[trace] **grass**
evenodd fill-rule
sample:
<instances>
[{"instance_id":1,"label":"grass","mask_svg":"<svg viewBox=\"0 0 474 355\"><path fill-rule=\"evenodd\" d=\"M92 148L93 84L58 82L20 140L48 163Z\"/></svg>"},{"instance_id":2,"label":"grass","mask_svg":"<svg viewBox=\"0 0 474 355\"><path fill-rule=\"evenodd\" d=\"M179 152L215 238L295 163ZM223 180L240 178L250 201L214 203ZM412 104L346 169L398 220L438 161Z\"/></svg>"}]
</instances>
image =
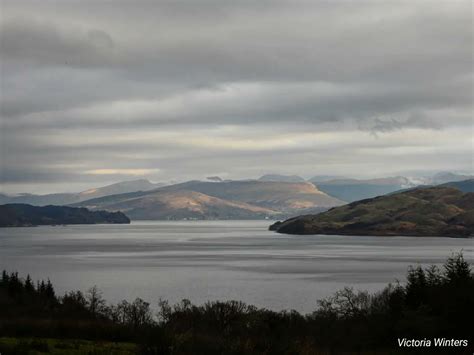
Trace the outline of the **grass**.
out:
<instances>
[{"instance_id":1,"label":"grass","mask_svg":"<svg viewBox=\"0 0 474 355\"><path fill-rule=\"evenodd\" d=\"M12 354L33 355L41 354L64 355L81 355L85 354L90 355L123 355L136 354L138 349L136 344L131 343L115 342L93 341L74 339L29 338L0 337L0 355Z\"/></svg>"}]
</instances>

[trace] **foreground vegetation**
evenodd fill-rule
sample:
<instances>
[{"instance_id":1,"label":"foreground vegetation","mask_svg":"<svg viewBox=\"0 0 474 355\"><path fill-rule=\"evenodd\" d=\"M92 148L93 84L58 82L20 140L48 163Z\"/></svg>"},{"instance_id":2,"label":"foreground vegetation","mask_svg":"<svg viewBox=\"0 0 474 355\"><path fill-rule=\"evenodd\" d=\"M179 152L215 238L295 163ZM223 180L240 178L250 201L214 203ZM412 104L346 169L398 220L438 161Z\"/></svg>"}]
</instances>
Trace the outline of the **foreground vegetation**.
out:
<instances>
[{"instance_id":1,"label":"foreground vegetation","mask_svg":"<svg viewBox=\"0 0 474 355\"><path fill-rule=\"evenodd\" d=\"M409 267L406 283L390 285L380 292L371 294L347 288L320 302L312 314L302 315L295 311L276 312L251 306L238 301L212 302L197 306L186 300L174 305L160 300L157 314L153 313L148 303L138 298L132 302L123 301L114 305L107 305L97 288L91 288L86 294L74 290L58 298L50 281L33 283L29 276L22 278L16 273L3 272L0 282L0 354L46 353L55 354L318 354L398 354L413 353L471 354L473 349L472 328L470 323L474 317L474 275L461 253L449 258L441 270L434 266L427 269ZM398 348L398 338L431 339L436 337L468 340L468 347Z\"/></svg>"},{"instance_id":2,"label":"foreground vegetation","mask_svg":"<svg viewBox=\"0 0 474 355\"><path fill-rule=\"evenodd\" d=\"M92 354L96 355L100 354L129 355L133 355L138 352L138 348L136 344L130 343L124 343L97 341L92 341L72 339L29 338L22 338L2 337L0 340L0 348L3 354L32 354L42 353L54 355L75 355Z\"/></svg>"}]
</instances>

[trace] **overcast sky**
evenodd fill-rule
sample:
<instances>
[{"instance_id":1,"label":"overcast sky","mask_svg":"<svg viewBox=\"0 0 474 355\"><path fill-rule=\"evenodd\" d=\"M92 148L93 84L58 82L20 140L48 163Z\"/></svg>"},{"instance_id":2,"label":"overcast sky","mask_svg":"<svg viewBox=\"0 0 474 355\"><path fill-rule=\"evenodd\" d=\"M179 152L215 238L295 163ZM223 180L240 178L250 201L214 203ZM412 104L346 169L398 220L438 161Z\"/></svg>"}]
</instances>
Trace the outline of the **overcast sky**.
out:
<instances>
[{"instance_id":1,"label":"overcast sky","mask_svg":"<svg viewBox=\"0 0 474 355\"><path fill-rule=\"evenodd\" d=\"M0 189L4 192L32 192L75 191L112 182L144 177L154 181L185 180L216 175L226 178L253 178L265 173L298 174L308 178L314 175L387 176L410 171L473 171L473 10L471 1L305 1L98 1L76 0L44 1L1 0L1 64Z\"/></svg>"}]
</instances>

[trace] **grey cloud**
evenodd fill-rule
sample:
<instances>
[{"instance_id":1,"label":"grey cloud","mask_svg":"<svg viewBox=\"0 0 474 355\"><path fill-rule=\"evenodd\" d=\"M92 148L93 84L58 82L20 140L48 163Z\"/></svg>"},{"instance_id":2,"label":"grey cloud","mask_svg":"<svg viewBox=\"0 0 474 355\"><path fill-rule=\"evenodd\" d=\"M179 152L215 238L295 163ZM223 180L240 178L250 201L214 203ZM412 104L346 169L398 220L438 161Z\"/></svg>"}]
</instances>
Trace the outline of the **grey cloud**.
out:
<instances>
[{"instance_id":1,"label":"grey cloud","mask_svg":"<svg viewBox=\"0 0 474 355\"><path fill-rule=\"evenodd\" d=\"M103 66L113 64L114 56L114 42L110 35L99 29L90 29L86 31L60 29L45 20L40 21L30 18L21 18L17 19L8 19L2 23L1 49L5 60L23 61L33 65L75 66L79 67L99 65Z\"/></svg>"},{"instance_id":2,"label":"grey cloud","mask_svg":"<svg viewBox=\"0 0 474 355\"><path fill-rule=\"evenodd\" d=\"M1 183L10 183L53 182L65 181L66 180L71 179L72 175L60 170L43 169L39 167L35 167L23 166L15 168L16 167L2 167L0 173Z\"/></svg>"},{"instance_id":3,"label":"grey cloud","mask_svg":"<svg viewBox=\"0 0 474 355\"><path fill-rule=\"evenodd\" d=\"M357 162L372 167L398 153L395 146L414 155L396 160L394 169L411 169L417 157L431 167L444 165L471 169L464 145L449 150L449 140L442 135L472 129L473 92L472 15L470 1L443 2L436 5L421 1L380 2L234 1L52 1L6 0L2 2L3 16L1 20L0 175L5 182L92 181L80 172L105 167L161 169L162 179L184 174L189 177L224 173L242 176L248 173L296 169L285 173L310 173L314 159L326 159L319 167L331 170L319 173L350 173L354 165L348 161L348 151L360 151ZM366 142L359 140L306 146L297 142L306 132L322 132L335 135L350 132L357 138L372 131ZM258 143L258 135L265 138L286 139L297 143L264 149ZM421 131L427 140L414 145L398 133L415 129ZM165 132L167 139L152 144L139 139L147 132ZM187 139L202 138L206 142L186 145L184 139L175 138L182 132ZM225 142L226 136L230 142L225 148L210 143L216 139ZM447 151L444 156L433 148L434 142ZM252 149L241 149L247 139ZM387 145L380 143L381 137L388 137ZM461 136L466 146L470 145L467 136Z\"/></svg>"},{"instance_id":4,"label":"grey cloud","mask_svg":"<svg viewBox=\"0 0 474 355\"><path fill-rule=\"evenodd\" d=\"M433 79L433 75L441 78L470 69L471 16L466 2L455 11L444 4L437 11L428 6L402 4L398 6L365 3L361 5L337 4L330 6L320 3L296 2L292 5L278 2L256 5L245 1L230 5L225 2L186 3L152 2L133 3L125 2L122 7L112 4L90 4L98 14L83 13L87 6L54 4L54 11L76 20L65 26L60 16L45 24L38 21L6 23L4 31L6 56L41 62L62 63L70 59L70 65L117 65L124 75L141 80L159 80L213 83L221 81L262 80L322 80L329 81L352 80L376 80L384 76L396 81L405 80L412 81L422 77ZM75 24L81 21L85 21L90 31L96 31L94 26L103 25L103 36L117 38L116 52L100 50L88 39L87 33ZM125 24L118 24L114 16L121 18ZM75 17L71 9L80 10ZM39 12L38 17L49 15ZM87 22L90 17L98 19Z\"/></svg>"},{"instance_id":5,"label":"grey cloud","mask_svg":"<svg viewBox=\"0 0 474 355\"><path fill-rule=\"evenodd\" d=\"M187 91L162 98L147 98L143 100L127 99L122 103L114 101L102 103L76 110L44 112L21 118L16 117L8 124L15 126L28 124L32 127L42 128L80 128L84 126L105 129L127 129L139 126L146 127L229 125L252 125L266 123L286 125L290 121L292 125L315 126L328 123L336 126L353 120L360 129L373 130L409 127L439 128L445 126L472 124L470 113L472 108L469 85L465 83L444 83L444 85L414 85L402 87L386 87L373 85L306 83L283 83L230 85L228 89ZM440 115L435 111L456 105L460 112ZM377 119L380 115L386 117Z\"/></svg>"}]
</instances>

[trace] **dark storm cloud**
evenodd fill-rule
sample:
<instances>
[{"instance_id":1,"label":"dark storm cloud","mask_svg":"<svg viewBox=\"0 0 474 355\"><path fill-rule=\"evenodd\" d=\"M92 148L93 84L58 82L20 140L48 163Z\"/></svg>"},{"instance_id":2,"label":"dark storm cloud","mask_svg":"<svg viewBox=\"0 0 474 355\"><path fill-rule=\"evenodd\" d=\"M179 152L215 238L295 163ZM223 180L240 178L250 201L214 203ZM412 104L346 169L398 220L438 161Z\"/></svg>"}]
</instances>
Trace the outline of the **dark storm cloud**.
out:
<instances>
[{"instance_id":1,"label":"dark storm cloud","mask_svg":"<svg viewBox=\"0 0 474 355\"><path fill-rule=\"evenodd\" d=\"M349 160L348 150L359 151L355 161L368 167L376 166L383 159L397 158L391 171L411 168L420 157L431 168L472 169L472 160L455 158L466 154L466 147L471 146L473 78L472 57L472 5L470 1L439 2L436 6L424 1L368 2L252 1L44 1L2 1L1 36L1 179L6 183L87 179L97 171L97 181L102 181L101 173L118 170L132 174L149 171L151 176L162 179L208 176L211 172L238 177L283 169L281 165L291 166L293 173L308 174L336 172L351 175L354 166ZM309 162L324 157L326 162L313 167ZM447 137L457 134L455 142ZM317 134L312 138L305 135L312 132ZM251 158L259 156L258 164Z\"/></svg>"}]
</instances>

